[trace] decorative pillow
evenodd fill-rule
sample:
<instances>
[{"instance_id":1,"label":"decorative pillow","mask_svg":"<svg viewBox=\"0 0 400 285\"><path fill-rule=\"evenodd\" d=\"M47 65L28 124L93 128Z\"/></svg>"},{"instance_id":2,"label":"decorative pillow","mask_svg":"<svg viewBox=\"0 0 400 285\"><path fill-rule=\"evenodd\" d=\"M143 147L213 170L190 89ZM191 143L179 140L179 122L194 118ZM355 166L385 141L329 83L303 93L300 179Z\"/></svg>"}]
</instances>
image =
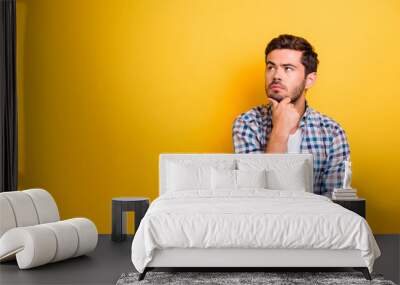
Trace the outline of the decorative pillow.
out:
<instances>
[{"instance_id":1,"label":"decorative pillow","mask_svg":"<svg viewBox=\"0 0 400 285\"><path fill-rule=\"evenodd\" d=\"M283 157L273 157L253 159L246 158L237 160L238 170L259 170L264 169L268 172L266 174L267 186L268 189L283 190L306 191L312 185L313 181L310 181L310 161L305 160L302 158L296 158L295 156L289 157L281 156Z\"/></svg>"},{"instance_id":2,"label":"decorative pillow","mask_svg":"<svg viewBox=\"0 0 400 285\"><path fill-rule=\"evenodd\" d=\"M227 189L236 190L236 170L226 169L220 169L212 168L211 173L211 181L212 186L211 186L213 190L223 189Z\"/></svg>"},{"instance_id":3,"label":"decorative pillow","mask_svg":"<svg viewBox=\"0 0 400 285\"><path fill-rule=\"evenodd\" d=\"M198 189L211 189L211 167L207 166L203 166L183 165L170 162L168 168L167 187L168 191L180 191Z\"/></svg>"},{"instance_id":4,"label":"decorative pillow","mask_svg":"<svg viewBox=\"0 0 400 285\"><path fill-rule=\"evenodd\" d=\"M212 168L211 172L212 190L224 189L237 190L241 188L266 188L266 170L238 170L218 169Z\"/></svg>"},{"instance_id":5,"label":"decorative pillow","mask_svg":"<svg viewBox=\"0 0 400 285\"><path fill-rule=\"evenodd\" d=\"M303 168L308 166L305 164L299 164L292 168L282 169L273 169L267 170L267 189L278 190L303 191L305 192L309 184L308 179L307 171Z\"/></svg>"},{"instance_id":6,"label":"decorative pillow","mask_svg":"<svg viewBox=\"0 0 400 285\"><path fill-rule=\"evenodd\" d=\"M264 169L260 170L236 170L237 178L237 188L267 188L267 182L266 171L267 170Z\"/></svg>"}]
</instances>

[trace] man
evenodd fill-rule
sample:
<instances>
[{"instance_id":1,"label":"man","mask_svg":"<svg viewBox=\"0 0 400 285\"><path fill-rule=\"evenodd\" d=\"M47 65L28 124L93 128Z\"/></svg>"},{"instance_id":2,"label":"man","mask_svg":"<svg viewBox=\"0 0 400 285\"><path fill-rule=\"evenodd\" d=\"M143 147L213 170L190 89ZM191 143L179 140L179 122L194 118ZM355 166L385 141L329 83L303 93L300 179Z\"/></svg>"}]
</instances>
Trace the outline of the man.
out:
<instances>
[{"instance_id":1,"label":"man","mask_svg":"<svg viewBox=\"0 0 400 285\"><path fill-rule=\"evenodd\" d=\"M265 89L270 102L253 108L246 112L239 115L235 120L233 126L233 141L235 153L312 153L314 157L314 193L329 196L334 188L342 188L342 178L344 174L344 161L350 160L350 150L345 133L341 126L332 119L316 111L309 106L305 97L307 90L313 86L316 80L317 66L319 62L316 53L310 43L303 38L285 34L273 39L267 46L265 51L266 61L266 74Z\"/></svg>"}]
</instances>

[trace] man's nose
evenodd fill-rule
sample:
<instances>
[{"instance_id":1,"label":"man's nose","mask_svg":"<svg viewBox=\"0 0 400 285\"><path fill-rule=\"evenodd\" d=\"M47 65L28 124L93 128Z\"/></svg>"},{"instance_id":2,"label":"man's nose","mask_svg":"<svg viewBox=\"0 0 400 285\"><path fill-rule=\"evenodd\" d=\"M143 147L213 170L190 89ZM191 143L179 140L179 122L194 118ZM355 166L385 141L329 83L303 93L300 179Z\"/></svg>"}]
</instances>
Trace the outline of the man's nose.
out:
<instances>
[{"instance_id":1,"label":"man's nose","mask_svg":"<svg viewBox=\"0 0 400 285\"><path fill-rule=\"evenodd\" d=\"M273 76L273 80L276 81L280 81L282 78L282 69L280 68L276 68L274 71Z\"/></svg>"}]
</instances>

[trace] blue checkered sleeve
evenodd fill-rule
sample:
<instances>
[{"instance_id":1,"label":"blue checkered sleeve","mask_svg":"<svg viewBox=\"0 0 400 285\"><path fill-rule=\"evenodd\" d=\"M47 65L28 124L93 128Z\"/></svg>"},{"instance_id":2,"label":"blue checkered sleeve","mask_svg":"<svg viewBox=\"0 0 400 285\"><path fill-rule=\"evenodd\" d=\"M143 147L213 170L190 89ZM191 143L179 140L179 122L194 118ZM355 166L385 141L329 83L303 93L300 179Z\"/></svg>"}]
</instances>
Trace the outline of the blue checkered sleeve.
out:
<instances>
[{"instance_id":1,"label":"blue checkered sleeve","mask_svg":"<svg viewBox=\"0 0 400 285\"><path fill-rule=\"evenodd\" d=\"M265 150L263 150L260 140L257 135L261 133L261 131L254 120L245 121L242 117L238 116L235 120L233 124L232 131L234 151L236 153L265 153Z\"/></svg>"},{"instance_id":2,"label":"blue checkered sleeve","mask_svg":"<svg viewBox=\"0 0 400 285\"><path fill-rule=\"evenodd\" d=\"M328 193L332 192L334 188L341 188L343 180L344 174L344 161L350 161L350 150L349 145L347 141L346 135L343 129L339 128L334 136L328 153L326 166L323 172L321 193Z\"/></svg>"}]
</instances>

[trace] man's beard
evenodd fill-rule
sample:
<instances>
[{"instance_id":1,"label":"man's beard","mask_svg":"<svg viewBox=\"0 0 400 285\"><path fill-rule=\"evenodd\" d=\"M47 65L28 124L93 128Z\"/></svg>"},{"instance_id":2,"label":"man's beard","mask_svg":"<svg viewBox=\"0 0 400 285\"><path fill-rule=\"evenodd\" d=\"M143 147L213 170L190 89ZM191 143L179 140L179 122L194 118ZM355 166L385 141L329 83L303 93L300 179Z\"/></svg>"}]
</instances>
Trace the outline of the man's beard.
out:
<instances>
[{"instance_id":1,"label":"man's beard","mask_svg":"<svg viewBox=\"0 0 400 285\"><path fill-rule=\"evenodd\" d=\"M289 103L295 104L301 96L302 95L305 88L305 85L306 81L304 79L303 81L299 86L295 87L291 95L292 96L287 96L291 98L291 102ZM272 92L268 92L268 89L266 89L268 97L273 99L277 101L278 103L282 101L286 96L282 96L277 93Z\"/></svg>"}]
</instances>

